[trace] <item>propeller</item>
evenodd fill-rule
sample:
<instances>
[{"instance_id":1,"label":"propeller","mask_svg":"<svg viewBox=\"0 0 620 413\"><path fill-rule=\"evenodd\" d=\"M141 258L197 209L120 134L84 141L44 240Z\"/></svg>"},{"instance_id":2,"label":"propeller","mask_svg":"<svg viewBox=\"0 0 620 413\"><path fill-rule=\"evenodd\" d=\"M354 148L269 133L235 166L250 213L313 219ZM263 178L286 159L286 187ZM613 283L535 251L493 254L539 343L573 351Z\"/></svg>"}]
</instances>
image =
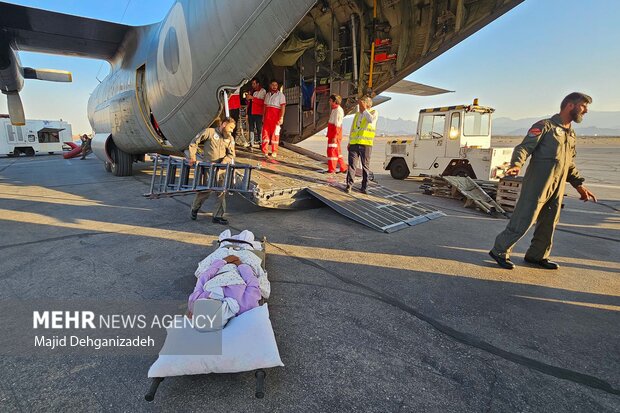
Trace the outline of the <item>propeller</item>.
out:
<instances>
[{"instance_id":1,"label":"propeller","mask_svg":"<svg viewBox=\"0 0 620 413\"><path fill-rule=\"evenodd\" d=\"M7 101L10 120L12 125L19 126L25 125L25 114L19 92L7 92Z\"/></svg>"},{"instance_id":2,"label":"propeller","mask_svg":"<svg viewBox=\"0 0 620 413\"><path fill-rule=\"evenodd\" d=\"M72 74L69 72L50 69L35 69L28 67L22 67L18 54L13 48L0 30L0 91L7 96L8 110L12 125L20 126L25 125L25 114L22 101L19 94L23 87L24 79L35 79L47 81L62 82L72 82Z\"/></svg>"},{"instance_id":3,"label":"propeller","mask_svg":"<svg viewBox=\"0 0 620 413\"><path fill-rule=\"evenodd\" d=\"M72 82L72 75L70 72L51 69L35 69L27 67L22 69L23 79L34 79L57 82ZM12 91L2 92L7 95L7 101L10 120L12 125L19 126L25 125L25 114L22 101L19 94L19 91L15 90Z\"/></svg>"},{"instance_id":4,"label":"propeller","mask_svg":"<svg viewBox=\"0 0 620 413\"><path fill-rule=\"evenodd\" d=\"M51 69L34 69L26 66L23 70L23 77L26 79L35 79L47 81L60 82L72 82L72 76L71 72Z\"/></svg>"}]
</instances>

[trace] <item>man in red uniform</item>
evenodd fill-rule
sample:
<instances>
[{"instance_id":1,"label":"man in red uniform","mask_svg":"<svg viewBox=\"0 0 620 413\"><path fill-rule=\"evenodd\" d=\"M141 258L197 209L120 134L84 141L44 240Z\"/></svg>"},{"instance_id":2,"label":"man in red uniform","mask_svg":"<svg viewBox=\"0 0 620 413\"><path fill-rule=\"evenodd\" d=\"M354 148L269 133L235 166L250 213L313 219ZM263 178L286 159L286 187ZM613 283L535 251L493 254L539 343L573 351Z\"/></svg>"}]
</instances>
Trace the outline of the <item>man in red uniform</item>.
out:
<instances>
[{"instance_id":1,"label":"man in red uniform","mask_svg":"<svg viewBox=\"0 0 620 413\"><path fill-rule=\"evenodd\" d=\"M265 89L260 85L260 81L256 78L252 78L251 83L252 91L251 95L246 96L246 100L248 101L249 111L249 126L251 137L250 137L252 145L255 139L262 133L263 116L264 108L264 101L266 94Z\"/></svg>"},{"instance_id":2,"label":"man in red uniform","mask_svg":"<svg viewBox=\"0 0 620 413\"><path fill-rule=\"evenodd\" d=\"M342 125L344 116L344 112L341 106L341 97L338 95L330 95L329 100L331 111L327 131L328 145L327 149L328 167L328 173L336 173L336 166L339 165L341 174L347 171L347 165L343 159L341 150L342 132Z\"/></svg>"},{"instance_id":3,"label":"man in red uniform","mask_svg":"<svg viewBox=\"0 0 620 413\"><path fill-rule=\"evenodd\" d=\"M233 138L237 138L237 126L239 122L239 110L241 105L240 96L240 91L238 87L229 97L228 104L230 117L235 120L235 127L232 133Z\"/></svg>"},{"instance_id":4,"label":"man in red uniform","mask_svg":"<svg viewBox=\"0 0 620 413\"><path fill-rule=\"evenodd\" d=\"M276 159L279 143L279 137L280 127L283 122L286 102L284 94L279 89L279 82L273 79L270 83L270 89L265 98L265 106L263 119L262 140L262 145L261 149L265 156L269 156L268 146L271 144L271 156Z\"/></svg>"}]
</instances>

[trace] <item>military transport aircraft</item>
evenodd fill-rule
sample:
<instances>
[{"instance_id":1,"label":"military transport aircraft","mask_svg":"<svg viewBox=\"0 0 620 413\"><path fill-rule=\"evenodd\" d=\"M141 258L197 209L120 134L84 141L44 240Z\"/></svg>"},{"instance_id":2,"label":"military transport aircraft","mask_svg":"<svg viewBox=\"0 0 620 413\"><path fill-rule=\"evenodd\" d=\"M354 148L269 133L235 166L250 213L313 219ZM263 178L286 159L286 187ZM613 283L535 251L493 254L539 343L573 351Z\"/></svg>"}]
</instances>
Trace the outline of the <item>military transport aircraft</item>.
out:
<instances>
[{"instance_id":1,"label":"military transport aircraft","mask_svg":"<svg viewBox=\"0 0 620 413\"><path fill-rule=\"evenodd\" d=\"M162 22L135 27L0 2L0 88L7 97L12 124L24 124L25 114L19 94L25 79L71 81L71 73L39 70L21 67L18 51L42 52L108 60L112 67L110 73L94 90L88 104L88 116L95 134L92 145L95 153L116 176L132 174L132 163L150 152L180 153L199 131L213 121L224 105L223 90L233 90L255 76L266 80L277 78L283 82L288 104L281 139L295 144L326 127L329 114L328 97L332 92L343 96L345 111L354 108L356 97L369 92L374 96L394 86L393 91L425 95L443 91L401 79L519 4L522 0L216 0L178 0Z\"/></svg>"},{"instance_id":2,"label":"military transport aircraft","mask_svg":"<svg viewBox=\"0 0 620 413\"><path fill-rule=\"evenodd\" d=\"M181 155L195 135L227 109L227 94L257 76L266 86L269 79L280 79L288 103L280 135L286 146L269 162L247 149L237 151L237 165L250 173L237 181L247 184L240 194L261 207L293 209L317 205L321 201L347 217L380 231L391 232L440 217L444 214L407 196L373 184L368 195L356 192L345 194L337 177L322 173L324 160L293 145L326 128L330 110L328 98L333 92L342 96L345 113L354 111L358 97L372 95L375 105L390 99L379 94L386 91L427 96L448 91L404 80L412 72L519 4L521 0L177 0L162 22L136 27L68 15L0 2L0 89L7 95L9 112L13 125L26 121L19 93L26 79L71 81L71 73L22 68L17 53L21 50L105 59L111 64L111 72L95 89L88 102L88 117L94 132L92 150L115 176L131 176L133 162L145 159L145 154ZM196 186L213 173L196 169L190 171L186 162L167 157L166 164L155 162L149 197L182 195L207 188ZM239 190L228 186L216 190Z\"/></svg>"}]
</instances>

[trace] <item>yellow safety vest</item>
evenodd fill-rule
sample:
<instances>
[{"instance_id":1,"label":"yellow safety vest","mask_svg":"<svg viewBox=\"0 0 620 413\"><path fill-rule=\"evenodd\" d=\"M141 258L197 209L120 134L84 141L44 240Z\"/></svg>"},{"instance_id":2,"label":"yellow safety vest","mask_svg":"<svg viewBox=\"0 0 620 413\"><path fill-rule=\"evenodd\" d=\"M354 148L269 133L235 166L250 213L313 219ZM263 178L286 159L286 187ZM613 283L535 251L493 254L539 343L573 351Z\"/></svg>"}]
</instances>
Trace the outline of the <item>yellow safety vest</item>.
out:
<instances>
[{"instance_id":1,"label":"yellow safety vest","mask_svg":"<svg viewBox=\"0 0 620 413\"><path fill-rule=\"evenodd\" d=\"M359 111L355 116L353 122L350 135L350 139L349 144L357 144L369 146L372 146L375 135L375 127L371 122L370 124L364 116L358 128L358 118L362 115ZM370 113L374 115L375 111L373 110L369 110Z\"/></svg>"}]
</instances>

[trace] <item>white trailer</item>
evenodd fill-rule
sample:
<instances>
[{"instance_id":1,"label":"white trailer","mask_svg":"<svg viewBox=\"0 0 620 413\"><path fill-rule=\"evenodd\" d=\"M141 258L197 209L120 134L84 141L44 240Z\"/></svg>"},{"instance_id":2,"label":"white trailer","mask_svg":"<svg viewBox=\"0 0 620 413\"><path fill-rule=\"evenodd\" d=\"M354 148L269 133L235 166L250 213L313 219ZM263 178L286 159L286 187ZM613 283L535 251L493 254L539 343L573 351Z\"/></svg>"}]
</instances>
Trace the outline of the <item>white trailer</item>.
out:
<instances>
[{"instance_id":1,"label":"white trailer","mask_svg":"<svg viewBox=\"0 0 620 413\"><path fill-rule=\"evenodd\" d=\"M383 165L385 170L390 170L391 176L396 179L404 179L409 176L430 175L442 175L465 176L486 180L496 180L503 176L505 171L509 166L510 159L514 148L491 148L491 115L495 109L479 106L476 98L473 105L464 105L420 110L416 136L412 139L390 141L386 147L386 157Z\"/></svg>"},{"instance_id":2,"label":"white trailer","mask_svg":"<svg viewBox=\"0 0 620 413\"><path fill-rule=\"evenodd\" d=\"M17 156L24 154L27 156L34 156L38 153L47 153L52 154L56 152L63 152L63 142L72 141L72 130L70 124L61 120L57 121L47 120L27 120L25 126L16 126L12 125L7 115L0 115L0 155Z\"/></svg>"}]
</instances>

